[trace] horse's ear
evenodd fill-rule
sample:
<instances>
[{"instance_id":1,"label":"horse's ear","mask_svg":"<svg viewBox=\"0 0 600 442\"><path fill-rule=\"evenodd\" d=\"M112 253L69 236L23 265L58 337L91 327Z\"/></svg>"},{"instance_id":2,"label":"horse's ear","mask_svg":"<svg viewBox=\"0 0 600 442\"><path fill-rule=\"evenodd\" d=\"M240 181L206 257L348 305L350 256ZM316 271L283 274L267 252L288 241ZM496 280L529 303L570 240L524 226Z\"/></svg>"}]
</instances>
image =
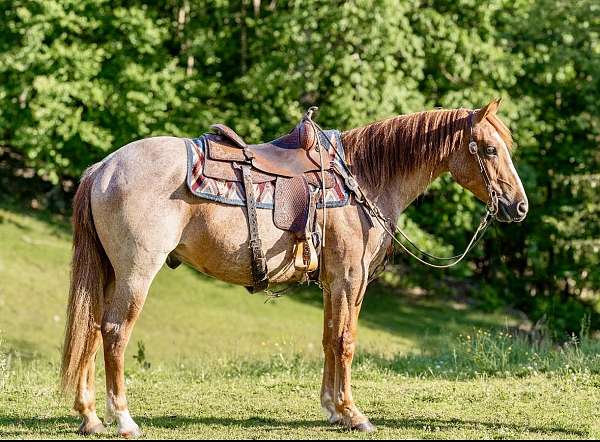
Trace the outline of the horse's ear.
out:
<instances>
[{"instance_id":1,"label":"horse's ear","mask_svg":"<svg viewBox=\"0 0 600 442\"><path fill-rule=\"evenodd\" d=\"M485 119L489 115L495 115L501 103L502 98L498 98L493 100L484 107L479 109L475 112L475 123L479 123Z\"/></svg>"}]
</instances>

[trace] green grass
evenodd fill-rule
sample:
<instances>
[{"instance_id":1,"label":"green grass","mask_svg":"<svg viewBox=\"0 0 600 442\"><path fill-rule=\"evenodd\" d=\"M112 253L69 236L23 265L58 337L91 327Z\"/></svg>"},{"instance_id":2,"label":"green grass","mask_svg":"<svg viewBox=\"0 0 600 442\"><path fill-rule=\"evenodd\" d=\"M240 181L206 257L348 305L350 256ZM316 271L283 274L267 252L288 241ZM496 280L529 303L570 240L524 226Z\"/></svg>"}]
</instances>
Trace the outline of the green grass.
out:
<instances>
[{"instance_id":1,"label":"green grass","mask_svg":"<svg viewBox=\"0 0 600 442\"><path fill-rule=\"evenodd\" d=\"M485 314L459 304L428 300L411 300L376 287L368 292L360 324L358 353L353 376L354 398L381 431L368 437L325 425L318 399L321 364L320 342L322 315L318 291L305 289L268 304L263 296L246 294L246 290L206 278L187 268L161 271L152 287L127 353L127 381L131 411L148 438L600 438L600 344L596 340L571 341L560 347L545 339L530 341L529 337L508 332L518 321L503 314ZM78 420L70 411L70 401L57 395L58 364L68 280L70 245L69 226L47 215L27 213L0 207L0 438L74 438ZM102 414L104 397L102 361L98 363L99 408Z\"/></svg>"},{"instance_id":2,"label":"green grass","mask_svg":"<svg viewBox=\"0 0 600 442\"><path fill-rule=\"evenodd\" d=\"M353 392L380 430L372 438L585 438L599 437L597 421L599 377L588 374L555 375L551 376L534 375L523 378L478 378L460 381L438 378L423 378L365 368L356 371ZM148 438L366 438L325 424L318 406L318 373L311 370L301 372L281 370L259 374L177 369L171 368L146 370L129 369L128 385L132 411ZM52 387L55 373L43 367L13 374L5 388L0 403L0 437L26 437L73 438L76 419L67 413L64 401L57 397ZM98 400L105 400L102 392Z\"/></svg>"}]
</instances>

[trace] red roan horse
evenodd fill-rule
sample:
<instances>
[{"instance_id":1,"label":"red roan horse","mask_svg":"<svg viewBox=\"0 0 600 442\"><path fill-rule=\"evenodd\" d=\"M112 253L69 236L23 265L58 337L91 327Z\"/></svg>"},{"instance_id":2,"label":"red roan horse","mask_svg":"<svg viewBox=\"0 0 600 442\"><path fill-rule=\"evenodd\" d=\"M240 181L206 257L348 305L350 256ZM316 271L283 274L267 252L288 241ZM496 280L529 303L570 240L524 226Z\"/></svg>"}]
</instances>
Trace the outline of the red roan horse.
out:
<instances>
[{"instance_id":1,"label":"red roan horse","mask_svg":"<svg viewBox=\"0 0 600 442\"><path fill-rule=\"evenodd\" d=\"M142 309L151 282L170 253L198 270L221 280L246 286L252 285L251 258L248 252L248 227L245 208L195 198L186 187L186 148L183 138L157 137L132 142L91 167L84 174L74 202L74 251L66 333L63 352L62 383L64 389L76 391L75 408L83 419L79 432L86 434L104 431L103 424L96 414L94 362L98 346L103 342L107 390L107 423L116 420L119 435L137 438L141 431L129 414L124 384L124 353L134 325ZM510 158L511 137L509 131L496 115L499 99L479 110L436 110L392 118L341 133L347 161L363 192L387 220L393 220L442 173L450 172L456 181L483 201L489 201L489 191L495 192L498 208L495 219L506 222L523 220L528 210L526 194ZM351 391L351 366L355 348L358 318L370 271L383 261L392 240L380 224L374 223L356 201L346 206L327 210L327 243L322 252L320 274L324 305L324 368L321 395L321 404L329 421L362 431L373 431L374 427L354 403ZM258 210L259 231L273 283L295 282L301 277L293 265L294 237L275 226L270 210Z\"/></svg>"}]
</instances>

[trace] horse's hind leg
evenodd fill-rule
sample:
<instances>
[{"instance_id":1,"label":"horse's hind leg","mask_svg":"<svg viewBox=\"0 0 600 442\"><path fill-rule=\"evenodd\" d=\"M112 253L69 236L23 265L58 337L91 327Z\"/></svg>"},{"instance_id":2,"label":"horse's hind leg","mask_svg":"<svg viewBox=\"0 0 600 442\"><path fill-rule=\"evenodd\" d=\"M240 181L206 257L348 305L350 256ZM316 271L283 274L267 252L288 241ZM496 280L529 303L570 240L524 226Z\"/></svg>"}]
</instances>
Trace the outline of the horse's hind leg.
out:
<instances>
[{"instance_id":1,"label":"horse's hind leg","mask_svg":"<svg viewBox=\"0 0 600 442\"><path fill-rule=\"evenodd\" d=\"M124 360L125 350L135 323L142 309L151 283L166 258L166 254L159 253L152 256L138 256L126 265L126 269L115 268L115 289L111 296L105 300L105 306L101 329L104 346L104 356L106 372L107 402L107 413L106 422L111 423L114 419L118 426L118 433L122 436L129 438L140 437L141 431L130 415L127 403L124 378Z\"/></svg>"},{"instance_id":2,"label":"horse's hind leg","mask_svg":"<svg viewBox=\"0 0 600 442\"><path fill-rule=\"evenodd\" d=\"M83 420L78 430L79 433L85 435L100 433L105 431L104 425L98 417L96 412L95 383L95 356L101 341L101 335L99 329L91 344L93 350L89 357L83 370L84 375L80 377L77 387L74 408L79 413Z\"/></svg>"},{"instance_id":3,"label":"horse's hind leg","mask_svg":"<svg viewBox=\"0 0 600 442\"><path fill-rule=\"evenodd\" d=\"M87 355L87 360L83 362L82 371L83 375L79 379L76 389L74 408L82 418L82 422L78 430L78 434L87 435L101 433L105 432L105 427L97 415L96 408L95 379L95 367L97 351L102 341L102 336L99 328L89 343L91 350ZM111 275L104 291L104 297L108 298L114 290L114 279ZM100 317L96 320L100 323Z\"/></svg>"}]
</instances>

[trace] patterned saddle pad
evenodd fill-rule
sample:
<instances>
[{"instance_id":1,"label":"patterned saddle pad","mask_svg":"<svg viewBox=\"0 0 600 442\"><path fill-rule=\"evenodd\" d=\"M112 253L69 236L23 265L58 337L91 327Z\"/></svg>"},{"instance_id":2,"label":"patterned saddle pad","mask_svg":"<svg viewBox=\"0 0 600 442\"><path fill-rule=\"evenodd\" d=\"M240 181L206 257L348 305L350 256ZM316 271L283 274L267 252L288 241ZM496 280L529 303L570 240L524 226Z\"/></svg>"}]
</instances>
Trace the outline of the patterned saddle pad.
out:
<instances>
[{"instance_id":1,"label":"patterned saddle pad","mask_svg":"<svg viewBox=\"0 0 600 442\"><path fill-rule=\"evenodd\" d=\"M245 193L242 182L229 181L208 177L203 174L205 157L207 150L207 141L203 135L186 143L188 154L187 184L190 191L197 197L230 205L245 206ZM341 177L334 173L335 183L330 189L326 189L325 203L327 208L341 207L346 205L349 200L349 193ZM275 190L275 181L260 183L254 183L254 192L257 208L274 210ZM329 130L324 133L329 137L336 137L336 145L340 156L344 158L344 152L339 131L335 130ZM321 133L321 145L329 150L330 146ZM336 156L335 161L343 169L342 159ZM322 200L317 203L318 208L322 208Z\"/></svg>"}]
</instances>

